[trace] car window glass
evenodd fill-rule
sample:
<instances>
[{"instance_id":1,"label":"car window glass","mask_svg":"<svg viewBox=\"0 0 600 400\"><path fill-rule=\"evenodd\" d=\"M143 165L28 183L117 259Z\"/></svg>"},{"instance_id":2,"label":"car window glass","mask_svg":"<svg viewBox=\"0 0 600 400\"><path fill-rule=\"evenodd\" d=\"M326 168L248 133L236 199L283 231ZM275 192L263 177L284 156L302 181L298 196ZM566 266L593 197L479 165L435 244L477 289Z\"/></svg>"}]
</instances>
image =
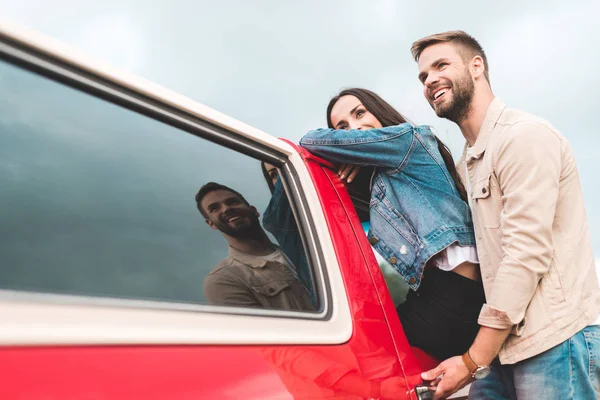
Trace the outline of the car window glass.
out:
<instances>
[{"instance_id":1,"label":"car window glass","mask_svg":"<svg viewBox=\"0 0 600 400\"><path fill-rule=\"evenodd\" d=\"M258 160L4 62L0 61L0 224L0 289L171 302L307 311L316 308L316 298L300 237L284 252L273 234L262 227L263 215L269 206L272 196ZM219 204L229 210L206 217L201 214L195 197L201 187L211 181L233 190L242 197ZM207 223L213 218L235 230L254 223L254 230L246 234L246 241L233 241L242 247L233 256L229 245L235 233L225 236L223 226ZM288 205L288 227L297 228ZM304 261L301 267L293 264L300 258ZM291 247L296 254L288 254Z\"/></svg>"}]
</instances>

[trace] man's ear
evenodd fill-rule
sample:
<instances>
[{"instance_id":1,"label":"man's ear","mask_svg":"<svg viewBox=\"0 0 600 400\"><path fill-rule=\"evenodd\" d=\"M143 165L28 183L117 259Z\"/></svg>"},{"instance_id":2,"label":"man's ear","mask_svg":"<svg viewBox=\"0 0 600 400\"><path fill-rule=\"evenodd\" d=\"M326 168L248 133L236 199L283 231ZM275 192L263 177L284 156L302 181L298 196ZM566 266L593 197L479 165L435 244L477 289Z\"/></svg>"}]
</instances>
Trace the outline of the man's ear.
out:
<instances>
[{"instance_id":1,"label":"man's ear","mask_svg":"<svg viewBox=\"0 0 600 400\"><path fill-rule=\"evenodd\" d=\"M218 230L218 229L214 223L210 220L209 219L205 219L206 224L210 226L213 230Z\"/></svg>"},{"instance_id":2,"label":"man's ear","mask_svg":"<svg viewBox=\"0 0 600 400\"><path fill-rule=\"evenodd\" d=\"M257 209L253 206L250 206L251 208L254 212L257 217L261 216L260 215L260 214Z\"/></svg>"},{"instance_id":3,"label":"man's ear","mask_svg":"<svg viewBox=\"0 0 600 400\"><path fill-rule=\"evenodd\" d=\"M470 67L472 76L476 79L482 76L484 76L485 72L485 64L481 56L477 55L471 60Z\"/></svg>"}]
</instances>

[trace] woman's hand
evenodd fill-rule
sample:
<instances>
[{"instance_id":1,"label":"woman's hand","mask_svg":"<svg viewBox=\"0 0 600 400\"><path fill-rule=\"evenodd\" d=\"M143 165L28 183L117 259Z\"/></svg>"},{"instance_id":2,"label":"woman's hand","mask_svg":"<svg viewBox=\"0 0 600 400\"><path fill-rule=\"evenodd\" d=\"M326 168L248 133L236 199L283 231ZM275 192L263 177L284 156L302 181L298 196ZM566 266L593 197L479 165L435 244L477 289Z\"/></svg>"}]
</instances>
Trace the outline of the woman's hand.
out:
<instances>
[{"instance_id":1,"label":"woman's hand","mask_svg":"<svg viewBox=\"0 0 600 400\"><path fill-rule=\"evenodd\" d=\"M354 179L358 173L360 169L360 166L349 164L341 164L338 168L337 172L340 177L342 180L346 180L347 183L351 183Z\"/></svg>"}]
</instances>

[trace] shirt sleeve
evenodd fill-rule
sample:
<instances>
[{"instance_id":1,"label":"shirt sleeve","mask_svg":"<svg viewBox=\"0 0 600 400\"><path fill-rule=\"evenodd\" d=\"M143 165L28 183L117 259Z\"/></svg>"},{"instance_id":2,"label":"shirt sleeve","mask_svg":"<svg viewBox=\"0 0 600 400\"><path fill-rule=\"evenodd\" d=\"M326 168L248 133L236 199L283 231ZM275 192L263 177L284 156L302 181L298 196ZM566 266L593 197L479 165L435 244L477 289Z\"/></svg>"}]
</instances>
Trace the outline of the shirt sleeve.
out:
<instances>
[{"instance_id":1,"label":"shirt sleeve","mask_svg":"<svg viewBox=\"0 0 600 400\"><path fill-rule=\"evenodd\" d=\"M552 229L559 192L559 183L561 172L562 143L558 135L543 124L531 121L517 123L503 134L502 141L497 151L493 154L496 174L502 194L503 208L500 215L501 243L503 256L487 300L480 314L479 321L480 325L501 329L516 328L522 323L526 311L540 280L549 271L553 249Z\"/></svg>"},{"instance_id":2,"label":"shirt sleeve","mask_svg":"<svg viewBox=\"0 0 600 400\"><path fill-rule=\"evenodd\" d=\"M398 169L402 162L410 153L414 147L412 142L415 140L414 127L407 123L399 125L367 130L347 130L319 129L311 131L301 138L300 145L313 154L335 163L345 163Z\"/></svg>"}]
</instances>

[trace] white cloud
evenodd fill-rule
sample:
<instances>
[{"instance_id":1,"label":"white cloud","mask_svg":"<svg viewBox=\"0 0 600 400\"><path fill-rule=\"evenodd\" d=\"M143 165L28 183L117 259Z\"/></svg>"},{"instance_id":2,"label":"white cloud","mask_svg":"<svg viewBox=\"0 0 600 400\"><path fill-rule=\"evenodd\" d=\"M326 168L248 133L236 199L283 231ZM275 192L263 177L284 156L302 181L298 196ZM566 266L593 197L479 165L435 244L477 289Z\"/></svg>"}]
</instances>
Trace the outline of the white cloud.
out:
<instances>
[{"instance_id":1,"label":"white cloud","mask_svg":"<svg viewBox=\"0 0 600 400\"><path fill-rule=\"evenodd\" d=\"M74 41L74 47L84 49L91 49L92 55L96 58L107 62L120 68L134 72L142 66L144 62L144 45L143 36L139 29L132 20L123 15L110 15L96 18L91 20L83 29L80 36Z\"/></svg>"}]
</instances>

